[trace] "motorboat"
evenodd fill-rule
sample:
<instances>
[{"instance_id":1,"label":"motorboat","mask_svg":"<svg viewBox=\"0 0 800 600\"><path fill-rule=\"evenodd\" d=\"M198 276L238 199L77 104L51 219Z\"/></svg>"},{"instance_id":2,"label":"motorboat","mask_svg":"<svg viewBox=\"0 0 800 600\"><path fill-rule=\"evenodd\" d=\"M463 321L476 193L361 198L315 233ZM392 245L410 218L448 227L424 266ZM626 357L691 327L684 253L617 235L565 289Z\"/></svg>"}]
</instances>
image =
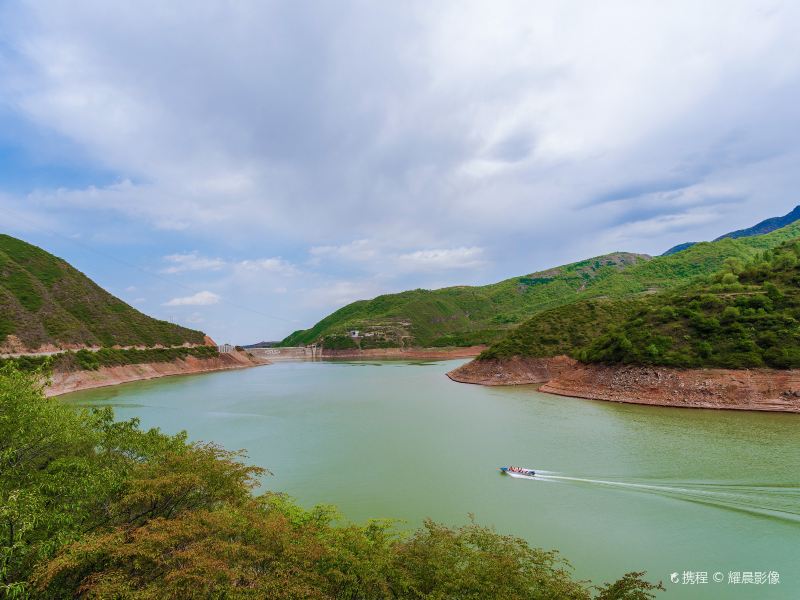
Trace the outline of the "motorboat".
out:
<instances>
[{"instance_id":1,"label":"motorboat","mask_svg":"<svg viewBox=\"0 0 800 600\"><path fill-rule=\"evenodd\" d=\"M520 467L512 466L505 466L500 468L500 471L509 476L516 478L533 478L537 473L532 469Z\"/></svg>"}]
</instances>

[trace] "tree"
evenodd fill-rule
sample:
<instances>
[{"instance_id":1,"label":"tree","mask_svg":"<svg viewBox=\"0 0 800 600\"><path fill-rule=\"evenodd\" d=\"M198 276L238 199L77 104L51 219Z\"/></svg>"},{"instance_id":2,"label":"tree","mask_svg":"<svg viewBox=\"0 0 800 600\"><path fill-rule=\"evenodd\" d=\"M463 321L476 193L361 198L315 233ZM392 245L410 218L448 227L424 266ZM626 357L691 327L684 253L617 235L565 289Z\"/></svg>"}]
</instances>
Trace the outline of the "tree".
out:
<instances>
[{"instance_id":1,"label":"tree","mask_svg":"<svg viewBox=\"0 0 800 600\"><path fill-rule=\"evenodd\" d=\"M75 409L43 396L44 372L22 373L11 363L0 368L0 518L0 588L8 595L23 588L36 563L49 558L63 545L72 542L108 520L107 510L110 502L122 489L131 470L138 464L166 451L185 447L185 435L166 436L155 430L142 432L136 420L115 424L111 409L88 411Z\"/></svg>"}]
</instances>

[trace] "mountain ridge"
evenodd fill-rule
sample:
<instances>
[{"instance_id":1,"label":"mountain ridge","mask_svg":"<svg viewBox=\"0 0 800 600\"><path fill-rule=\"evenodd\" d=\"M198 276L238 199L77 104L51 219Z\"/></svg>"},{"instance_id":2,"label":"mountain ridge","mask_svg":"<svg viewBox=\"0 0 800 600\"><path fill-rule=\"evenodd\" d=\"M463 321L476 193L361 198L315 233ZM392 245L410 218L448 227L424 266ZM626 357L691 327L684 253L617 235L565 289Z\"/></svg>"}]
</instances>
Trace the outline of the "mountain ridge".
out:
<instances>
[{"instance_id":1,"label":"mountain ridge","mask_svg":"<svg viewBox=\"0 0 800 600\"><path fill-rule=\"evenodd\" d=\"M731 232L724 234L712 241L718 241L725 238L739 238L766 234L790 224L800 219L800 204L791 211L782 217L773 217L764 220L751 227Z\"/></svg>"},{"instance_id":2,"label":"mountain ridge","mask_svg":"<svg viewBox=\"0 0 800 600\"><path fill-rule=\"evenodd\" d=\"M717 241L727 238L731 238L735 239L743 237L747 237L766 234L790 224L800 219L800 204L791 211L782 217L773 217L764 220L751 227L726 233L712 240ZM699 242L685 242L672 247L663 253L661 256L667 256L684 250L698 243Z\"/></svg>"}]
</instances>

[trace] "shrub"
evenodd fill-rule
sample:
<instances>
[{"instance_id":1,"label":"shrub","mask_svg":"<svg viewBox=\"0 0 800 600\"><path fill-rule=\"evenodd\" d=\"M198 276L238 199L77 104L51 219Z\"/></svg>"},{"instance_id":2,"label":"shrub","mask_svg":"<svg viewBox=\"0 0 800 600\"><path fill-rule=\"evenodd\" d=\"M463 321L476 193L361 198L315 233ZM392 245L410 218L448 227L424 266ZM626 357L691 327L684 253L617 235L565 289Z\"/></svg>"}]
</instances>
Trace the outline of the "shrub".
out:
<instances>
[{"instance_id":1,"label":"shrub","mask_svg":"<svg viewBox=\"0 0 800 600\"><path fill-rule=\"evenodd\" d=\"M96 371L101 367L121 366L135 364L169 362L179 359L184 359L190 356L198 358L213 358L219 355L217 348L212 346L198 346L192 347L133 349L102 348L96 351L83 349L76 352L69 351L48 357L38 356L25 356L8 359L0 359L0 365L7 363L12 363L18 368L24 371L33 371L38 369L46 363L53 370L66 372L80 370Z\"/></svg>"},{"instance_id":2,"label":"shrub","mask_svg":"<svg viewBox=\"0 0 800 600\"><path fill-rule=\"evenodd\" d=\"M768 252L743 267L734 262L728 262L717 275L705 281L699 280L674 291L655 295L642 304L643 310L609 330L606 334L589 341L587 347L577 350L574 355L590 361L626 363L635 362L687 367L712 366L743 368L769 366L777 368L795 368L800 354L800 287L795 282L800 277L799 244L792 242ZM665 345L663 339L672 340L672 346Z\"/></svg>"}]
</instances>

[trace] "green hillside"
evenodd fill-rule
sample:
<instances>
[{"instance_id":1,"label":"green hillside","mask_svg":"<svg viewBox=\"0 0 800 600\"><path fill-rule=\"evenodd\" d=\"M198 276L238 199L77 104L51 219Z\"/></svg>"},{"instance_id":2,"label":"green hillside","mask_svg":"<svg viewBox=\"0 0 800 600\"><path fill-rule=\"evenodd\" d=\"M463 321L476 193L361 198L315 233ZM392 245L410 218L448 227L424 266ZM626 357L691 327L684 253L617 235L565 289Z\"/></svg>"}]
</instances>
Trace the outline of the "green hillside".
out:
<instances>
[{"instance_id":1,"label":"green hillside","mask_svg":"<svg viewBox=\"0 0 800 600\"><path fill-rule=\"evenodd\" d=\"M641 306L618 327L614 328L577 353L578 358L591 362L648 364L684 367L712 367L745 368L755 367L800 368L800 239L765 252L747 264L730 258L719 272L670 293L661 294Z\"/></svg>"},{"instance_id":2,"label":"green hillside","mask_svg":"<svg viewBox=\"0 0 800 600\"><path fill-rule=\"evenodd\" d=\"M527 321L482 354L479 359L522 357L546 357L564 354L589 362L646 364L687 367L753 367L800 368L800 258L799 227L792 226L765 236L734 241L728 239L686 250L680 254L689 256L702 250L704 256L714 256L712 263L721 262L713 273L683 280L683 284L651 294L636 294L588 299L546 311ZM741 250L741 242L746 242L744 255L731 255L731 248ZM655 259L637 269L649 270L657 263ZM618 276L625 282L632 270ZM671 255L673 262L680 255Z\"/></svg>"},{"instance_id":3,"label":"green hillside","mask_svg":"<svg viewBox=\"0 0 800 600\"><path fill-rule=\"evenodd\" d=\"M416 290L380 296L372 300L354 302L333 313L308 330L297 331L282 341L283 346L303 345L322 341L327 348L355 347L356 343L346 333L351 330L359 330L362 335L359 340L361 347L436 346L463 346L490 342L499 339L523 320L541 310L569 302L578 294L623 271L648 260L649 256L626 253L614 253L485 286L462 286L433 290Z\"/></svg>"},{"instance_id":4,"label":"green hillside","mask_svg":"<svg viewBox=\"0 0 800 600\"><path fill-rule=\"evenodd\" d=\"M37 247L15 238L0 234L0 346L8 342L8 336L16 336L27 349L35 349L45 344L112 345L179 345L186 342L203 344L204 333L148 317L102 289L87 277L62 260Z\"/></svg>"},{"instance_id":5,"label":"green hillside","mask_svg":"<svg viewBox=\"0 0 800 600\"><path fill-rule=\"evenodd\" d=\"M726 259L751 260L759 251L775 247L784 241L800 235L800 221L766 235L699 243L679 253L653 258L638 254L616 253L480 287L461 286L434 290L417 290L380 296L372 300L354 302L331 314L310 329L298 331L283 340L282 345L300 345L322 342L327 348L352 348L359 344L362 348L412 346L462 346L499 341L528 319L544 311L591 299L598 300L637 297L676 287L694 278L713 273L721 268ZM347 333L357 329L361 335L355 342Z\"/></svg>"},{"instance_id":6,"label":"green hillside","mask_svg":"<svg viewBox=\"0 0 800 600\"><path fill-rule=\"evenodd\" d=\"M526 321L504 338L479 355L478 360L518 357L527 357L540 358L562 355L577 357L578 352L587 347L592 341L605 334L636 312L648 298L636 297L612 299L605 298L580 301L545 311Z\"/></svg>"}]
</instances>

